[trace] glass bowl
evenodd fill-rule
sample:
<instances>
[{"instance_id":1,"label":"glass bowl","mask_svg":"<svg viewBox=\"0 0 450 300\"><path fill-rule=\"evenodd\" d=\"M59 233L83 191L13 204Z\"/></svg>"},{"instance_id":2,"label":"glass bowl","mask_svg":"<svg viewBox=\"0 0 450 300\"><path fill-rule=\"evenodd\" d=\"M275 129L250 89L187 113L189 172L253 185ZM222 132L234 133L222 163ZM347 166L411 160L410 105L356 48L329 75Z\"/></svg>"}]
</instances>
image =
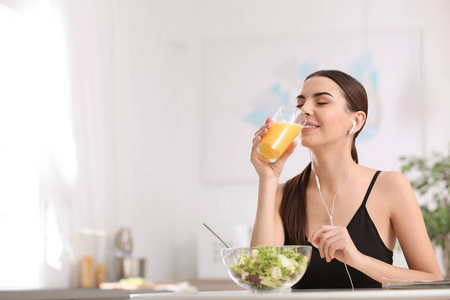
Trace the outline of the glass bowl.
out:
<instances>
[{"instance_id":1,"label":"glass bowl","mask_svg":"<svg viewBox=\"0 0 450 300\"><path fill-rule=\"evenodd\" d=\"M312 250L312 246L257 246L259 247L237 248L227 248L221 249L221 255L222 261L229 275L234 282L245 289L253 290L254 292L263 291L276 291L290 288L300 280L309 266Z\"/></svg>"}]
</instances>

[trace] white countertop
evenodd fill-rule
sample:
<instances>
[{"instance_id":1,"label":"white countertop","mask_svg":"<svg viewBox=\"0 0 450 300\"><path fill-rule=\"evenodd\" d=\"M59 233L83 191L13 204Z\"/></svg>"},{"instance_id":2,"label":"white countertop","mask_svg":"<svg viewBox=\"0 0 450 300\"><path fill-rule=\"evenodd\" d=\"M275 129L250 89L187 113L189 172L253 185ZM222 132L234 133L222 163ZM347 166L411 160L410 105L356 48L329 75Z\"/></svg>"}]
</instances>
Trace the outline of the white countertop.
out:
<instances>
[{"instance_id":1,"label":"white countertop","mask_svg":"<svg viewBox=\"0 0 450 300\"><path fill-rule=\"evenodd\" d=\"M141 294L134 294L130 295L130 300L156 300L179 299L202 299L217 300L230 299L239 300L262 299L267 300L290 299L312 299L317 300L340 299L362 299L367 300L378 299L382 299L386 300L393 299L397 300L402 299L406 300L419 299L450 299L450 289L434 289L412 290L383 290L366 290L350 291L334 290L326 291L322 290L314 291L301 291L297 290L290 292L274 292L254 293L247 291L234 291L212 292L178 293Z\"/></svg>"},{"instance_id":2,"label":"white countertop","mask_svg":"<svg viewBox=\"0 0 450 300\"><path fill-rule=\"evenodd\" d=\"M144 293L149 293L154 291L147 289L138 291L136 290L102 290L94 288L85 289L77 288L73 288L71 289L18 289L0 290L0 300L5 300L69 300L83 299L88 300L122 300L129 299L130 294L139 292Z\"/></svg>"}]
</instances>

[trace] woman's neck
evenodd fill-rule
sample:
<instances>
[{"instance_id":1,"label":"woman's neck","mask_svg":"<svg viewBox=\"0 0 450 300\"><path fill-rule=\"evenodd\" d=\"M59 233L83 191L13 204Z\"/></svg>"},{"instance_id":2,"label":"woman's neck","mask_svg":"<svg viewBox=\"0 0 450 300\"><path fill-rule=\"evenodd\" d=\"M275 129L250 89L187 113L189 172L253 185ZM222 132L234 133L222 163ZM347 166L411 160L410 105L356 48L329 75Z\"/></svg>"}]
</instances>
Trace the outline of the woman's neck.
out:
<instances>
[{"instance_id":1,"label":"woman's neck","mask_svg":"<svg viewBox=\"0 0 450 300\"><path fill-rule=\"evenodd\" d=\"M352 158L350 153L348 153L348 160L347 155L346 147L341 147L341 151L334 149L332 152L323 148L315 150L311 150L311 157L315 174L318 176L322 190L326 190L331 193L335 192L348 180L349 174L349 164L350 166L350 172L356 165Z\"/></svg>"}]
</instances>

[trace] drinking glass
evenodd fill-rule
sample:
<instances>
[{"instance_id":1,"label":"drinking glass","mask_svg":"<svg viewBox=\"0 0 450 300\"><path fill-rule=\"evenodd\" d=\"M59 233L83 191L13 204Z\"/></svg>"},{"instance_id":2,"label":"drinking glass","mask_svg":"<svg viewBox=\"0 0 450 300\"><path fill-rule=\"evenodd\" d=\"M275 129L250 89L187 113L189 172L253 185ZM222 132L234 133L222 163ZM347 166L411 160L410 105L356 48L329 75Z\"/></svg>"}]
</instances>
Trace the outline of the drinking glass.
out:
<instances>
[{"instance_id":1,"label":"drinking glass","mask_svg":"<svg viewBox=\"0 0 450 300\"><path fill-rule=\"evenodd\" d=\"M295 105L291 104L281 105L272 120L272 122L267 134L262 139L257 148L257 150L261 158L268 162L275 162L287 149L298 135L306 123L306 117L302 111Z\"/></svg>"}]
</instances>

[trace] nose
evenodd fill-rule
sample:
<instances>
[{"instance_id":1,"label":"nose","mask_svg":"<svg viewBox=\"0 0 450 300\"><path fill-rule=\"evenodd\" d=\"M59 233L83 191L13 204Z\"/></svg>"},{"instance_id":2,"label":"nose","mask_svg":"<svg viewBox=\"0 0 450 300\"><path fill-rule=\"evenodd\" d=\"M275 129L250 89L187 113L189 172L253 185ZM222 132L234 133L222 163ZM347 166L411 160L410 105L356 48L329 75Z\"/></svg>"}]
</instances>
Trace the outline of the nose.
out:
<instances>
[{"instance_id":1,"label":"nose","mask_svg":"<svg viewBox=\"0 0 450 300\"><path fill-rule=\"evenodd\" d=\"M301 110L305 115L310 116L312 112L312 108L309 101L304 101L306 102L302 105Z\"/></svg>"}]
</instances>

